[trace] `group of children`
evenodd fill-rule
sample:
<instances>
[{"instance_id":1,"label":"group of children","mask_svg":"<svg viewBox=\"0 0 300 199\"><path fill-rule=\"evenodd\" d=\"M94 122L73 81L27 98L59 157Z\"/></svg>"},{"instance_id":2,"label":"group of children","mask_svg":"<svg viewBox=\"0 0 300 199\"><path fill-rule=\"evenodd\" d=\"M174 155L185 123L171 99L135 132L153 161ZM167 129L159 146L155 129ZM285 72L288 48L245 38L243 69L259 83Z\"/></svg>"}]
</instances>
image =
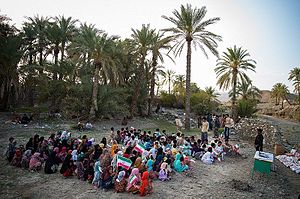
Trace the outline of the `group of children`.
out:
<instances>
[{"instance_id":1,"label":"group of children","mask_svg":"<svg viewBox=\"0 0 300 199\"><path fill-rule=\"evenodd\" d=\"M186 137L181 132L169 136L163 131L156 129L154 133L130 128L123 128L117 131L111 128L110 136L108 140L104 137L98 145L93 138L89 138L85 135L78 138L71 137L71 133L64 131L51 134L48 138L42 137L36 134L29 140L25 146L17 144L14 138L10 138L6 153L7 158L11 165L18 167L27 168L32 171L39 171L43 169L46 174L56 173L58 171L66 178L76 175L79 179L93 184L94 188L113 189L117 192L127 192L138 193L142 196L151 193L153 189L152 182L155 179L166 181L171 180L171 172L184 172L192 169L194 161L192 158L198 159L207 164L211 164L216 160L223 161L225 153L238 153L238 146L231 146L227 140L224 144L219 138L208 144L199 139L196 141L194 136ZM120 160L125 160L124 166ZM130 164L126 166L126 162Z\"/></svg>"}]
</instances>

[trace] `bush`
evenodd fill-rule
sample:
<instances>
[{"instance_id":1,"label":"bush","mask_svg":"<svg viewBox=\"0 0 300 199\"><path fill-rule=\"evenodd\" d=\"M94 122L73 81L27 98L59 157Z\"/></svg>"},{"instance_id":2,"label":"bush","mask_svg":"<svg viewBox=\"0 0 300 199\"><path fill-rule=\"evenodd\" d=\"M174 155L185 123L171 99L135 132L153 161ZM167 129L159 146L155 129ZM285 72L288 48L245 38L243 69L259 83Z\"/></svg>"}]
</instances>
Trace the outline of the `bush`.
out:
<instances>
[{"instance_id":1,"label":"bush","mask_svg":"<svg viewBox=\"0 0 300 199\"><path fill-rule=\"evenodd\" d=\"M203 91L199 91L201 92L193 93L191 96L191 103L192 111L196 113L198 115L204 115L208 113L210 113L214 110L216 110L218 106L217 105L215 102L210 101L210 98L208 94Z\"/></svg>"},{"instance_id":2,"label":"bush","mask_svg":"<svg viewBox=\"0 0 300 199\"><path fill-rule=\"evenodd\" d=\"M175 107L177 103L177 100L175 94L169 94L165 92L161 92L160 101L161 99L161 105L165 107Z\"/></svg>"},{"instance_id":3,"label":"bush","mask_svg":"<svg viewBox=\"0 0 300 199\"><path fill-rule=\"evenodd\" d=\"M242 99L238 101L237 111L239 116L244 117L249 117L253 115L256 111L256 104L257 104L255 100L250 100Z\"/></svg>"}]
</instances>

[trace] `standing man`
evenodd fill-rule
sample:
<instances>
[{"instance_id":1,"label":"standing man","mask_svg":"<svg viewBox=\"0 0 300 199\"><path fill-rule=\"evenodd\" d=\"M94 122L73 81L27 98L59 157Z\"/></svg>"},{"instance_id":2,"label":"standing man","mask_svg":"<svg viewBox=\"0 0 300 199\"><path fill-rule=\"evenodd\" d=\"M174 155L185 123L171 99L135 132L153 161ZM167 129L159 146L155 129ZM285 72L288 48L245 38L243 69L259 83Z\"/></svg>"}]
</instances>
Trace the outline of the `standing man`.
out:
<instances>
[{"instance_id":1,"label":"standing man","mask_svg":"<svg viewBox=\"0 0 300 199\"><path fill-rule=\"evenodd\" d=\"M201 134L201 138L202 144L207 144L208 142L208 137L209 123L207 121L206 117L203 117L202 119Z\"/></svg>"},{"instance_id":2,"label":"standing man","mask_svg":"<svg viewBox=\"0 0 300 199\"><path fill-rule=\"evenodd\" d=\"M227 140L227 141L229 140L230 130L234 124L233 119L228 116L230 115L226 114L225 125L224 133L225 141Z\"/></svg>"},{"instance_id":3,"label":"standing man","mask_svg":"<svg viewBox=\"0 0 300 199\"><path fill-rule=\"evenodd\" d=\"M256 150L257 151L263 151L263 142L264 138L262 134L262 130L263 131L260 127L258 130L257 128L257 133L258 133L255 139L255 144L254 142Z\"/></svg>"}]
</instances>

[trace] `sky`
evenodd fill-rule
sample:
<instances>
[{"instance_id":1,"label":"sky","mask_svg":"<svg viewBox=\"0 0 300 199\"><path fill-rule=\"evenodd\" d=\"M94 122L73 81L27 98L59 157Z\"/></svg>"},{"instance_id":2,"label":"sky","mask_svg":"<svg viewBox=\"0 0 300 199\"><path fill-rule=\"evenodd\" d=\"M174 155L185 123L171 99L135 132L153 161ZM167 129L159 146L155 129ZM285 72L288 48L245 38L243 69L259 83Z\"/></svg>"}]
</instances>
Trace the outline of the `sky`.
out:
<instances>
[{"instance_id":1,"label":"sky","mask_svg":"<svg viewBox=\"0 0 300 199\"><path fill-rule=\"evenodd\" d=\"M280 82L286 84L292 92L293 89L292 84L288 79L288 75L289 71L300 64L300 0L193 0L189 1L169 0L83 0L53 0L49 1L43 0L0 0L1 5L0 13L5 14L12 19L12 22L19 28L25 20L24 16L31 17L35 15L50 16L56 16L60 15L69 16L80 21L95 24L97 28L104 30L111 35L118 35L123 38L130 37L132 32L131 28L136 29L140 29L143 24L150 24L152 28L159 30L165 28L172 27L171 23L161 17L162 15L171 16L174 9L179 9L181 4L185 5L189 2L192 6L200 8L205 5L208 11L205 19L219 17L222 19L217 23L208 27L209 30L222 36L223 41L219 43L218 51L222 54L229 47L237 46L247 50L250 54L251 58L257 62L256 74L250 71L247 73L253 81L253 85L257 86L260 90L270 90L274 84ZM208 60L200 50L192 49L192 72L191 78L192 82L196 82L200 88L204 88L208 86L218 88L216 84L217 80L214 70L216 64L217 58L210 53ZM175 58L175 63L166 58L164 64L165 68L174 70L178 74L185 74L186 62L186 50L180 56Z\"/></svg>"}]
</instances>

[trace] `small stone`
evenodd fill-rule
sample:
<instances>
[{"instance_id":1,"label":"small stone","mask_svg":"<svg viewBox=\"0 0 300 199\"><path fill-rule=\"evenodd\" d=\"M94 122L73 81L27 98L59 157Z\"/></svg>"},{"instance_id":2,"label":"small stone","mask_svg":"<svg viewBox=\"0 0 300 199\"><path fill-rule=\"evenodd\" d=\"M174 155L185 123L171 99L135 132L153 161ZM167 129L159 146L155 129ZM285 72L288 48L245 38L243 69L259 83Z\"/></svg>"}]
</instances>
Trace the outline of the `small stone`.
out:
<instances>
[{"instance_id":1,"label":"small stone","mask_svg":"<svg viewBox=\"0 0 300 199\"><path fill-rule=\"evenodd\" d=\"M261 193L259 193L259 197L262 197L264 195Z\"/></svg>"}]
</instances>

